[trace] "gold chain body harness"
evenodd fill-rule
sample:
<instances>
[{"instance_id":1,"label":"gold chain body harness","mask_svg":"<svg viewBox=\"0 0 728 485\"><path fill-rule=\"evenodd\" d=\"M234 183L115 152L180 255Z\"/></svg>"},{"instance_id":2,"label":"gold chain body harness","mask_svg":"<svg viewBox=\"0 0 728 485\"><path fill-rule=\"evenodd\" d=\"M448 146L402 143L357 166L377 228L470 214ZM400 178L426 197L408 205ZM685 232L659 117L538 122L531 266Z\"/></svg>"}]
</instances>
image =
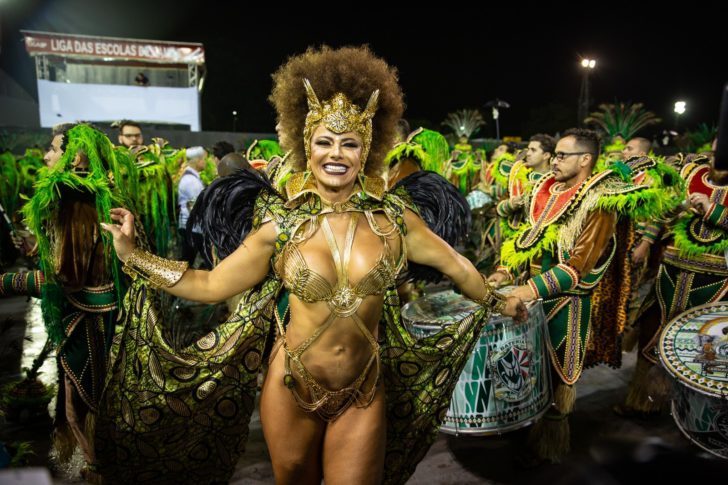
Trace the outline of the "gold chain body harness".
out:
<instances>
[{"instance_id":1,"label":"gold chain body harness","mask_svg":"<svg viewBox=\"0 0 728 485\"><path fill-rule=\"evenodd\" d=\"M343 254L339 250L335 237L325 215L311 220L311 227L305 240L315 233L319 221L334 261L337 277L335 286L322 276L309 268L297 245L303 241L294 239L287 244L275 265L276 271L281 277L286 288L306 304L325 300L330 311L326 321L306 339L293 349L288 348L285 331L279 321L279 330L285 355L285 385L290 388L299 406L309 412L315 412L326 421L334 420L352 404L362 407L368 406L373 399L379 379L380 367L379 344L356 312L366 296L383 294L385 290L395 284L396 266L387 238L398 229L394 226L387 232L382 231L370 213L365 213L370 226L383 242L383 251L374 267L353 287L349 283L348 267L360 212L349 212L350 216ZM338 318L350 318L370 343L372 353L361 374L347 386L338 390L330 390L321 385L304 366L301 360L302 355ZM297 392L291 369L291 363L309 390L311 400L307 401ZM373 367L376 371L376 377L369 390L362 389Z\"/></svg>"}]
</instances>

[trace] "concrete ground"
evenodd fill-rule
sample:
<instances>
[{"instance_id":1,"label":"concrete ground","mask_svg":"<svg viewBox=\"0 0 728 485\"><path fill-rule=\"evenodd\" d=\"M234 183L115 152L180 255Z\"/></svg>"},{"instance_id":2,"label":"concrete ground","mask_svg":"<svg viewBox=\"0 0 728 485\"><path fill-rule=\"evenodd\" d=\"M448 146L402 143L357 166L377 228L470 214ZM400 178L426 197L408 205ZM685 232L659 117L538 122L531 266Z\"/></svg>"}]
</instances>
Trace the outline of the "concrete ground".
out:
<instances>
[{"instance_id":1,"label":"concrete ground","mask_svg":"<svg viewBox=\"0 0 728 485\"><path fill-rule=\"evenodd\" d=\"M561 465L549 465L530 470L516 468L514 461L525 439L527 429L496 437L457 437L441 434L408 484L547 483L592 483L599 484L695 481L705 479L722 481L728 474L728 461L720 460L694 446L683 436L667 413L648 422L637 419L622 419L613 414L611 408L624 398L635 360L635 353L625 354L623 367L618 370L602 367L587 370L579 382L576 407L571 419L572 451ZM21 367L28 367L43 345L45 338L38 301L21 298L0 299L0 384L19 376ZM235 484L273 484L273 476L257 412L252 419L247 451L241 459L231 482ZM0 417L0 442L30 441L35 454L30 457L29 466L49 467L51 418L21 425L6 423ZM56 375L52 356L43 364L41 378L48 383L54 383ZM62 471L54 470L54 484L78 483Z\"/></svg>"}]
</instances>

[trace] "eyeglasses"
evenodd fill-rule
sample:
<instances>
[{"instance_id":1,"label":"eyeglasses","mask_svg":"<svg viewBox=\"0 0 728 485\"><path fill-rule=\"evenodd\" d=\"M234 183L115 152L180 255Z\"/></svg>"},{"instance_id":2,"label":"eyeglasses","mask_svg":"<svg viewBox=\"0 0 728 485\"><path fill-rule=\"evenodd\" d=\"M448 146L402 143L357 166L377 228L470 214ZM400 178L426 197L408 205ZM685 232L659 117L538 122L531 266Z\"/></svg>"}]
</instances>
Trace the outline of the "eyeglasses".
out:
<instances>
[{"instance_id":1,"label":"eyeglasses","mask_svg":"<svg viewBox=\"0 0 728 485\"><path fill-rule=\"evenodd\" d=\"M577 155L589 154L591 152L555 152L553 156L552 155L552 159L564 160L566 158L570 156Z\"/></svg>"}]
</instances>

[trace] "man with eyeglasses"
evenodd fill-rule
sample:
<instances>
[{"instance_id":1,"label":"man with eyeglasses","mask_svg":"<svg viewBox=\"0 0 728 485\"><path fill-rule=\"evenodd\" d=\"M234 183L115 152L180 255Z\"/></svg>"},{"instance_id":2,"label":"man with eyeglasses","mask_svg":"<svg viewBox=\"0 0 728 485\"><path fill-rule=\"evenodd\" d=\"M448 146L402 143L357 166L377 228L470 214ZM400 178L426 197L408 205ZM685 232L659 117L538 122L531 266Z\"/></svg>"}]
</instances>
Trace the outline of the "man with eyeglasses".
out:
<instances>
[{"instance_id":1,"label":"man with eyeglasses","mask_svg":"<svg viewBox=\"0 0 728 485\"><path fill-rule=\"evenodd\" d=\"M118 140L119 144L128 148L132 148L143 144L144 140L141 127L138 123L130 120L122 120L119 124L119 133Z\"/></svg>"},{"instance_id":2,"label":"man with eyeglasses","mask_svg":"<svg viewBox=\"0 0 728 485\"><path fill-rule=\"evenodd\" d=\"M659 200L644 187L633 185L611 168L593 175L593 169L600 152L600 140L594 131L582 129L572 129L565 132L554 148L554 155L551 159L551 172L544 176L534 189L525 224L509 239L504 242L501 252L501 271L506 271L506 279L511 279L514 272L524 273L529 279L510 293L526 302L542 298L548 327L547 347L551 358L554 394L552 407L530 431L528 453L520 459L523 466L534 466L543 462L559 463L570 449L569 415L572 411L576 395L574 387L586 363L590 365L603 362L618 366L621 358L618 335L626 315L626 298L619 295L629 294L630 272L626 271L631 227L630 213L636 211L643 215L659 206Z\"/></svg>"}]
</instances>

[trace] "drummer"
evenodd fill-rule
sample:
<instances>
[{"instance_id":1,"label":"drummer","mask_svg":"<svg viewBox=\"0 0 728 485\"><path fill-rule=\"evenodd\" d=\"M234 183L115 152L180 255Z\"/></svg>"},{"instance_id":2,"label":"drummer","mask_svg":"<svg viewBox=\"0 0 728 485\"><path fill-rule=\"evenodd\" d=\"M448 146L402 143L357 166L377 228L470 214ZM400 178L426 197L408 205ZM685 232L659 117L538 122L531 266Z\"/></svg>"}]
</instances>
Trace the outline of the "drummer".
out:
<instances>
[{"instance_id":1,"label":"drummer","mask_svg":"<svg viewBox=\"0 0 728 485\"><path fill-rule=\"evenodd\" d=\"M617 296L629 293L630 275L619 271L626 266L618 263L613 271L608 271L611 262L628 257L626 249L617 245L617 240L622 241L622 231L629 229L628 211L638 206L647 210L660 201L650 201L645 187L624 182L617 173L609 170L596 174L591 174L601 148L596 132L583 129L570 129L556 144L551 162L551 173L544 176L534 190L526 222L510 239L504 242L501 252L501 268L488 279L499 286L514 280L515 275L527 278L526 284L517 287L512 293L526 302L542 298L549 332L548 346L554 379L554 405L530 431L528 449L521 461L523 466L534 466L545 461L559 463L570 449L569 417L575 401L575 384L580 377L586 356L587 340L591 338L597 352L590 358L590 363L619 359L621 351L617 343L617 334L626 316L626 299Z\"/></svg>"},{"instance_id":2,"label":"drummer","mask_svg":"<svg viewBox=\"0 0 728 485\"><path fill-rule=\"evenodd\" d=\"M724 254L728 238L728 195L725 187L728 183L728 171L713 169L709 157L699 156L692 159L682 167L681 173L686 189L683 197L688 208L679 218L672 229L673 236L667 243L667 247L657 274L654 303L644 311L641 323L638 365L629 387L628 401L620 407L627 414L637 414L645 417L660 411L664 404L671 382L657 378L662 374L651 370L657 362L656 347L662 329L677 315L698 305L728 300L728 271ZM646 382L650 382L649 391Z\"/></svg>"},{"instance_id":3,"label":"drummer","mask_svg":"<svg viewBox=\"0 0 728 485\"><path fill-rule=\"evenodd\" d=\"M527 212L527 203L535 185L543 176L550 172L550 162L555 151L556 139L546 134L536 134L530 138L526 152L525 159L516 161L511 168L508 176L507 197L497 204L496 211L500 219L502 241L510 238L523 222Z\"/></svg>"}]
</instances>

